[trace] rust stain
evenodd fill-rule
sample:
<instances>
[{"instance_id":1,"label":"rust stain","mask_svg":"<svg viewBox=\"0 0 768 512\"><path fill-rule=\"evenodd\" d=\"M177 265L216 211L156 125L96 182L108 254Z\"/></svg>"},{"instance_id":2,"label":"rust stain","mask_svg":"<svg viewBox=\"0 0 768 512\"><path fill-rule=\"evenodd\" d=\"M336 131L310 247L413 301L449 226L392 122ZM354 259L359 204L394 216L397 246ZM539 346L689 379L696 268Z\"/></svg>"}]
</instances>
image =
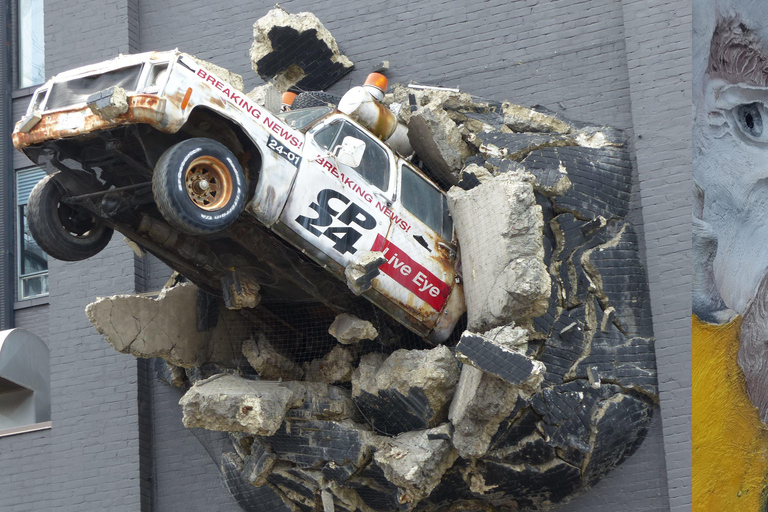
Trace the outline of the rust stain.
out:
<instances>
[{"instance_id":1,"label":"rust stain","mask_svg":"<svg viewBox=\"0 0 768 512\"><path fill-rule=\"evenodd\" d=\"M112 120L106 120L94 113L87 107L81 107L43 114L41 120L28 133L14 132L12 136L14 146L18 149L34 144L49 140L73 137L126 124L143 123L151 124L157 129L171 133L176 130L171 127L162 127L158 123L162 118L165 108L165 100L155 95L140 94L129 97L128 111ZM73 116L82 115L82 123L78 123L78 126L67 126L66 120L68 116Z\"/></svg>"}]
</instances>

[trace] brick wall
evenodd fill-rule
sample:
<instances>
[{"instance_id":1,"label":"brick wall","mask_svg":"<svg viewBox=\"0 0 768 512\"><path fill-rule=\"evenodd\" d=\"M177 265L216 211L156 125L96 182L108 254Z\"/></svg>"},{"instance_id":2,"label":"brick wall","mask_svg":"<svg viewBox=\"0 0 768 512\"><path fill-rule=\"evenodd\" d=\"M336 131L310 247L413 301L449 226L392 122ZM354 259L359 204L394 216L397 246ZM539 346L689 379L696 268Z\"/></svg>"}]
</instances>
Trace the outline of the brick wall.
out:
<instances>
[{"instance_id":1,"label":"brick wall","mask_svg":"<svg viewBox=\"0 0 768 512\"><path fill-rule=\"evenodd\" d=\"M674 511L688 511L691 506L691 284L690 250L691 189L691 2L665 2L653 1L623 1L634 132L634 145L640 177L639 189L643 211L646 245L646 257L653 315L670 508Z\"/></svg>"}]
</instances>

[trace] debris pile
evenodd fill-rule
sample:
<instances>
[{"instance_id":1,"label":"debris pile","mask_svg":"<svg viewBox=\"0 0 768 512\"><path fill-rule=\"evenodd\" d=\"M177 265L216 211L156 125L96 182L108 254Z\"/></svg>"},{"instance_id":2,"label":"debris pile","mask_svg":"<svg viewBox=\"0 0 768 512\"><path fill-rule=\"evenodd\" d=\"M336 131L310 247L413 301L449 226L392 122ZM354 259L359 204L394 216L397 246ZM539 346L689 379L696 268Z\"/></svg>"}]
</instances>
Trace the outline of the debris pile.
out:
<instances>
[{"instance_id":1,"label":"debris pile","mask_svg":"<svg viewBox=\"0 0 768 512\"><path fill-rule=\"evenodd\" d=\"M234 450L220 455L224 485L246 511L281 498L289 510L364 511L473 509L544 510L593 484L637 449L648 428L657 393L648 285L638 252L638 238L627 218L630 206L631 160L622 134L614 129L570 121L544 109L483 100L455 91L396 85L384 101L408 129L408 137L423 170L448 190L449 205L458 238L469 326L445 346L406 343L383 321L346 314L315 320L321 353L308 354L284 320L254 313L258 308L227 309L234 300L219 301L212 321L201 322L199 292L192 284L180 284L163 291L157 299L129 296L102 298L87 307L88 318L118 351L166 360L159 374L171 384L188 388L181 402L186 427L230 432ZM297 83L303 88L322 89L352 68L326 29L308 12L292 16L276 8L254 26L253 69L279 89ZM380 254L369 253L347 272L348 285L356 294L370 285ZM303 308L295 318L312 314Z\"/></svg>"}]
</instances>

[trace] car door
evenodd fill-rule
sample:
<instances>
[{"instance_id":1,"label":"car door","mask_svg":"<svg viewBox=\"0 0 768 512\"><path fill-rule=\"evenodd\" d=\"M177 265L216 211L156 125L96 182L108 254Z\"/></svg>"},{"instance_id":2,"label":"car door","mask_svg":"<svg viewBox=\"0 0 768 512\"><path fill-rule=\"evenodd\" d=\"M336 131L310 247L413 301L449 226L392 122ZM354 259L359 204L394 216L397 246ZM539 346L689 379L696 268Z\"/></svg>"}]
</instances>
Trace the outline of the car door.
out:
<instances>
[{"instance_id":1,"label":"car door","mask_svg":"<svg viewBox=\"0 0 768 512\"><path fill-rule=\"evenodd\" d=\"M388 213L392 223L386 237L378 236L373 248L383 252L387 262L380 267L382 274L374 286L389 289L388 296L430 328L434 327L454 286L456 275L454 266L456 255L453 239L453 225L449 214L445 195L431 182L409 165L401 163L396 198Z\"/></svg>"},{"instance_id":2,"label":"car door","mask_svg":"<svg viewBox=\"0 0 768 512\"><path fill-rule=\"evenodd\" d=\"M394 193L395 184L394 159L389 149L369 135L361 128L343 116L337 116L329 119L309 131L303 160L290 197L281 217L281 222L301 238L299 242L315 260L324 264L332 261L338 264L328 266L337 273L343 275L343 269L361 252L370 250L378 236L386 236L390 226L390 219L384 213ZM346 137L353 137L366 143L360 166L355 168L342 164L333 155L333 150L341 144Z\"/></svg>"}]
</instances>

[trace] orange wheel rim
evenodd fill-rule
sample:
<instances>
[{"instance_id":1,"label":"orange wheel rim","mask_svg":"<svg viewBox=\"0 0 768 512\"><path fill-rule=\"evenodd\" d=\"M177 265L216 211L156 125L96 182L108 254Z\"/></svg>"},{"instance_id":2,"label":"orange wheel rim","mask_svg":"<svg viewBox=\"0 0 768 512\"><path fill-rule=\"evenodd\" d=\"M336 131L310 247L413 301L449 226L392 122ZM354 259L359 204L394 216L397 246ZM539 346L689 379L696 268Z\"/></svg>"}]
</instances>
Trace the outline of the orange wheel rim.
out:
<instances>
[{"instance_id":1,"label":"orange wheel rim","mask_svg":"<svg viewBox=\"0 0 768 512\"><path fill-rule=\"evenodd\" d=\"M186 188L189 198L200 208L207 211L214 211L223 208L229 201L233 192L232 177L226 165L217 158L209 156L202 156L193 160L185 172L185 180Z\"/></svg>"}]
</instances>

